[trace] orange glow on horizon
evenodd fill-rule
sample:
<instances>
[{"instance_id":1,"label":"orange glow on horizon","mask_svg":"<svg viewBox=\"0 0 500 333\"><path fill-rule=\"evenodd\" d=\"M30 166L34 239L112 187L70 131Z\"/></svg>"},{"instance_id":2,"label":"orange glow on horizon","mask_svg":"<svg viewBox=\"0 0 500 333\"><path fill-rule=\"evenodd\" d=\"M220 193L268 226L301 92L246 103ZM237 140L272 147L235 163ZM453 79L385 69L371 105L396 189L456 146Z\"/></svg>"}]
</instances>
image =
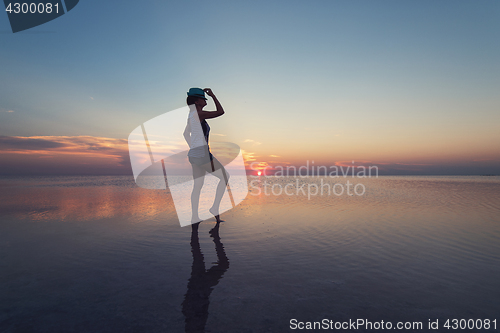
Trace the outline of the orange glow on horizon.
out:
<instances>
[{"instance_id":1,"label":"orange glow on horizon","mask_svg":"<svg viewBox=\"0 0 500 333\"><path fill-rule=\"evenodd\" d=\"M309 167L342 167L377 166L382 171L391 172L398 171L416 173L420 172L425 173L436 169L451 170L455 168L480 173L498 173L495 171L480 171L484 170L498 170L500 163L498 152L487 149L470 152L459 148L436 151L430 149L424 153L421 149L406 149L406 151L390 151L382 147L366 152L354 149L346 152L347 147L317 152L311 149L305 152L304 148L291 150L292 143L279 150L266 151L259 148L251 151L241 149L248 174L257 175L272 175L282 169L305 166L309 163ZM131 173L127 140L111 138L87 136L38 136L34 137L4 136L0 138L0 174L127 174ZM224 156L223 150L220 157ZM215 156L218 156L214 149Z\"/></svg>"}]
</instances>

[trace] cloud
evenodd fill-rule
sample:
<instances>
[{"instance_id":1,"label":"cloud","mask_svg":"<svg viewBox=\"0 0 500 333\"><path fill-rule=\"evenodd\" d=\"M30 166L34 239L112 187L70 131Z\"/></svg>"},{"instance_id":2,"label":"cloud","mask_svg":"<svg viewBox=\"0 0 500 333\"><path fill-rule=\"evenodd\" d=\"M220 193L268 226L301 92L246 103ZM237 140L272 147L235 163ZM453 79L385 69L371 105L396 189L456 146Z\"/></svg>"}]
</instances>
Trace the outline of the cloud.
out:
<instances>
[{"instance_id":1,"label":"cloud","mask_svg":"<svg viewBox=\"0 0 500 333\"><path fill-rule=\"evenodd\" d=\"M256 158L259 156L256 156L254 152L250 152L242 149L242 154L246 165L249 161L250 162L256 161Z\"/></svg>"},{"instance_id":2,"label":"cloud","mask_svg":"<svg viewBox=\"0 0 500 333\"><path fill-rule=\"evenodd\" d=\"M0 150L14 151L31 150L39 150L59 148L66 146L64 143L38 138L28 137L1 136L0 137Z\"/></svg>"},{"instance_id":3,"label":"cloud","mask_svg":"<svg viewBox=\"0 0 500 333\"><path fill-rule=\"evenodd\" d=\"M248 167L252 170L262 170L267 169L271 166L266 162L253 162L249 164L248 163Z\"/></svg>"},{"instance_id":4,"label":"cloud","mask_svg":"<svg viewBox=\"0 0 500 333\"><path fill-rule=\"evenodd\" d=\"M211 133L209 134L215 136L219 136L224 137L228 135L216 133Z\"/></svg>"},{"instance_id":5,"label":"cloud","mask_svg":"<svg viewBox=\"0 0 500 333\"><path fill-rule=\"evenodd\" d=\"M13 113L16 111L11 110L7 110L3 111L4 110L0 111L0 112L9 113Z\"/></svg>"},{"instance_id":6,"label":"cloud","mask_svg":"<svg viewBox=\"0 0 500 333\"><path fill-rule=\"evenodd\" d=\"M268 155L271 157L275 158L279 158L281 156L275 155Z\"/></svg>"},{"instance_id":7,"label":"cloud","mask_svg":"<svg viewBox=\"0 0 500 333\"><path fill-rule=\"evenodd\" d=\"M94 98L92 96L88 97L92 100L94 100Z\"/></svg>"},{"instance_id":8,"label":"cloud","mask_svg":"<svg viewBox=\"0 0 500 333\"><path fill-rule=\"evenodd\" d=\"M121 139L87 136L37 136L31 137L9 136L0 136L0 174L126 174L131 173L128 151L128 144L126 139Z\"/></svg>"},{"instance_id":9,"label":"cloud","mask_svg":"<svg viewBox=\"0 0 500 333\"><path fill-rule=\"evenodd\" d=\"M261 145L262 143L251 139L247 139L243 142L248 143L246 142L251 143L254 145Z\"/></svg>"},{"instance_id":10,"label":"cloud","mask_svg":"<svg viewBox=\"0 0 500 333\"><path fill-rule=\"evenodd\" d=\"M66 153L72 154L77 153L94 153L97 151L108 154L113 152L121 154L123 151L127 151L127 140L101 137L85 136L35 136L31 137L9 136L0 136L0 151L6 151L18 153L24 153L32 151Z\"/></svg>"}]
</instances>

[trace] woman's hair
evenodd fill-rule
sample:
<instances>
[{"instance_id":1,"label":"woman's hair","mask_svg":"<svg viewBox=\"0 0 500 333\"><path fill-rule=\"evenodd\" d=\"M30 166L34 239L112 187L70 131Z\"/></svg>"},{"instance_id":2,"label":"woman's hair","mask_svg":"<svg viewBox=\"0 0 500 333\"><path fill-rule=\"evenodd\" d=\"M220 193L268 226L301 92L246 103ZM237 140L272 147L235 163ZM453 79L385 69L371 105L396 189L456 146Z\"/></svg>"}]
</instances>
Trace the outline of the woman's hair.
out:
<instances>
[{"instance_id":1,"label":"woman's hair","mask_svg":"<svg viewBox=\"0 0 500 333\"><path fill-rule=\"evenodd\" d=\"M186 100L187 105L190 105L195 104L195 103L199 98L200 97L192 96L188 96Z\"/></svg>"}]
</instances>

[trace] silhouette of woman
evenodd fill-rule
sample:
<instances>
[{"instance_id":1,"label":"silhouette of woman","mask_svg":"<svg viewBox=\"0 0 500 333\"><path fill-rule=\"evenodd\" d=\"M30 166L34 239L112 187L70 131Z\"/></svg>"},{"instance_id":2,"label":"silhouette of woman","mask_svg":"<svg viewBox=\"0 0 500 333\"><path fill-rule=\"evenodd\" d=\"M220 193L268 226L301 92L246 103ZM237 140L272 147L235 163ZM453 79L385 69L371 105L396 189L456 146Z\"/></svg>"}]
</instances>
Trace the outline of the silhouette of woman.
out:
<instances>
[{"instance_id":1,"label":"silhouette of woman","mask_svg":"<svg viewBox=\"0 0 500 333\"><path fill-rule=\"evenodd\" d=\"M204 332L206 323L208 316L209 298L212 291L229 267L229 262L219 235L219 228L220 224L218 221L215 227L209 232L214 241L218 262L208 270L205 269L204 257L199 244L198 231L199 223L192 224L191 245L193 260L191 276L188 283L188 289L185 295L182 305L182 312L185 317L185 332L189 333Z\"/></svg>"},{"instance_id":2,"label":"silhouette of woman","mask_svg":"<svg viewBox=\"0 0 500 333\"><path fill-rule=\"evenodd\" d=\"M201 190L204 183L204 179L206 172L210 172L219 179L214 201L213 205L209 210L214 216L218 222L223 222L219 216L219 211L220 203L228 183L229 175L222 165L211 153L208 145L210 128L206 120L219 117L224 114L223 108L213 92L210 88L201 89L199 88L191 88L187 94L187 103L190 109L186 128L184 132L184 136L190 148L188 155L191 164L194 183L191 196L192 214L192 223L202 222L198 214L198 209ZM213 100L216 107L216 111L204 111L203 108L207 105L205 95L206 92Z\"/></svg>"}]
</instances>

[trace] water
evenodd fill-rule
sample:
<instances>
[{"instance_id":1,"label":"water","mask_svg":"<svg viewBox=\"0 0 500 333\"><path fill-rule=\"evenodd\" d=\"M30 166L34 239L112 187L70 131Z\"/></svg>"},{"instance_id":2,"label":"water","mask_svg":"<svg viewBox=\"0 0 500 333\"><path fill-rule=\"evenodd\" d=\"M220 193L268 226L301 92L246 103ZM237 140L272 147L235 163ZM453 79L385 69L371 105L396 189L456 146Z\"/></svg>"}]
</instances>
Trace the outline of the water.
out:
<instances>
[{"instance_id":1,"label":"water","mask_svg":"<svg viewBox=\"0 0 500 333\"><path fill-rule=\"evenodd\" d=\"M208 234L216 225L214 219L201 223L198 233L199 246L189 227L180 228L169 192L137 188L130 177L34 177L0 179L0 332L184 332L187 326L189 331L222 332L284 332L290 330L290 319L311 322L327 319L337 322L362 319L374 322L422 322L425 332L429 321L439 320L440 330L447 319L481 319L500 320L500 177L384 177L365 179L316 177L308 178L251 178L250 193L243 203L223 215L219 231ZM326 184L346 187L347 183L364 185L364 195L328 194ZM308 183L312 192L323 185L324 194L308 195ZM371 331L361 326L357 331Z\"/></svg>"}]
</instances>

